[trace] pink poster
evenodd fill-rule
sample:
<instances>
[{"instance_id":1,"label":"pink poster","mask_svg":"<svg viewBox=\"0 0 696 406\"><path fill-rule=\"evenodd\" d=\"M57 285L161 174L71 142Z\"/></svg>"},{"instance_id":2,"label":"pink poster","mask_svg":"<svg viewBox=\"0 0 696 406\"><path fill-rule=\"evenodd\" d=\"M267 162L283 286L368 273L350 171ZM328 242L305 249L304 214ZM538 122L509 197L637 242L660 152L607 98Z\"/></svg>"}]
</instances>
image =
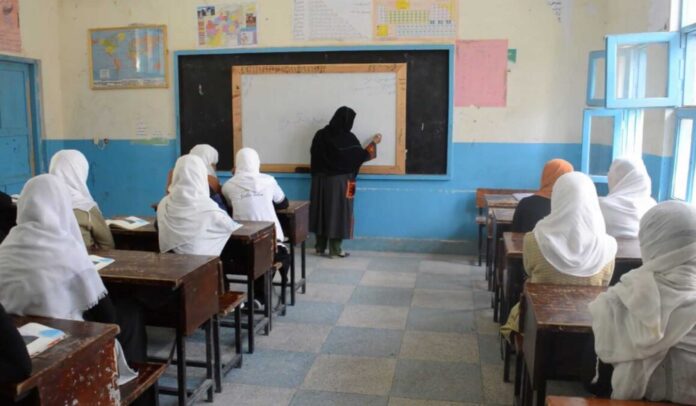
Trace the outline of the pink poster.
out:
<instances>
[{"instance_id":1,"label":"pink poster","mask_svg":"<svg viewBox=\"0 0 696 406\"><path fill-rule=\"evenodd\" d=\"M455 106L462 107L474 106L479 107L506 107L508 40L478 40L476 41L457 41L455 67Z\"/></svg>"},{"instance_id":2,"label":"pink poster","mask_svg":"<svg viewBox=\"0 0 696 406\"><path fill-rule=\"evenodd\" d=\"M17 52L21 52L21 46L19 20L19 4L18 0L0 0L0 51Z\"/></svg>"}]
</instances>

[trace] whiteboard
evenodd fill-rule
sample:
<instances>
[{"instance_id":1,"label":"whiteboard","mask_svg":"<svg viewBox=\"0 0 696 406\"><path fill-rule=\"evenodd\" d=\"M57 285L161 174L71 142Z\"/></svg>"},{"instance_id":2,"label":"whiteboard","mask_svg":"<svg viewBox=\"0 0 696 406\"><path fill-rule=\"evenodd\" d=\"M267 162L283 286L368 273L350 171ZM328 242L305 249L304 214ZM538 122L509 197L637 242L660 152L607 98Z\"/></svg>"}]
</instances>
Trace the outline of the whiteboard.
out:
<instances>
[{"instance_id":1,"label":"whiteboard","mask_svg":"<svg viewBox=\"0 0 696 406\"><path fill-rule=\"evenodd\" d=\"M276 66L270 65L263 69L251 70L249 66L241 67L235 80L233 73L233 104L235 128L235 151L242 147L251 147L259 153L264 171L294 171L299 167L309 167L311 142L316 132L328 124L336 109L341 106L348 106L357 112L352 131L365 147L374 134L382 133L382 142L378 147L378 158L366 163L363 172L374 173L404 173L405 79L401 83L400 64L377 64L387 66L379 71L374 71L375 64L364 64L359 72L355 70L356 65L346 65L324 65L332 68L317 72L316 65L299 65L302 71L292 70L286 65Z\"/></svg>"}]
</instances>

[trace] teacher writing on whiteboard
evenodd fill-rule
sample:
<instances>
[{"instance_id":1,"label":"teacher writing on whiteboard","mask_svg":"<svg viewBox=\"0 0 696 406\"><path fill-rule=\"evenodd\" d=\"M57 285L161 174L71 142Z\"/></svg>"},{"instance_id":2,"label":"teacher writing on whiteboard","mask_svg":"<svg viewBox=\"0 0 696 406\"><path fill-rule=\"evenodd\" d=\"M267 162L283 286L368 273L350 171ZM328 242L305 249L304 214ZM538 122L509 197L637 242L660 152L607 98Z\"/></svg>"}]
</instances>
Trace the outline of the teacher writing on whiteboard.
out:
<instances>
[{"instance_id":1,"label":"teacher writing on whiteboard","mask_svg":"<svg viewBox=\"0 0 696 406\"><path fill-rule=\"evenodd\" d=\"M363 163L376 158L377 146L381 141L381 134L374 135L368 145L363 148L358 139L351 131L356 114L351 108L343 106L337 110L327 126L317 132L313 139L311 149L311 172L312 176L310 214L310 231L316 234L316 254L324 255L328 245L330 257L344 257L349 254L342 250L342 239L351 239L353 232L353 201L356 189L355 178Z\"/></svg>"}]
</instances>

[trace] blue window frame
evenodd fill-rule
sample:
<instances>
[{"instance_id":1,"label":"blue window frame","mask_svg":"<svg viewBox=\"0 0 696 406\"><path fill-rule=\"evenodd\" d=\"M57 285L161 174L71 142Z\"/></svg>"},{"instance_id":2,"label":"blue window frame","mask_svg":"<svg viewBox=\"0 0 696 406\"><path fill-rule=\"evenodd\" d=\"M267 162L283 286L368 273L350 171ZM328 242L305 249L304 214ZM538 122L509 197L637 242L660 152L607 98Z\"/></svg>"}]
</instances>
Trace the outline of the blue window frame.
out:
<instances>
[{"instance_id":1,"label":"blue window frame","mask_svg":"<svg viewBox=\"0 0 696 406\"><path fill-rule=\"evenodd\" d=\"M696 144L695 140L696 132L696 109L679 109L676 113L675 138L674 147L673 173L670 197L674 199L678 199L693 202L694 198L693 194L694 180L696 173Z\"/></svg>"},{"instance_id":2,"label":"blue window frame","mask_svg":"<svg viewBox=\"0 0 696 406\"><path fill-rule=\"evenodd\" d=\"M585 109L583 116L582 151L581 162L581 171L587 174L597 183L606 183L608 170L611 163L616 157L620 156L622 143L621 139L623 120L623 111L611 109Z\"/></svg>"},{"instance_id":3,"label":"blue window frame","mask_svg":"<svg viewBox=\"0 0 696 406\"><path fill-rule=\"evenodd\" d=\"M615 35L609 35L606 39L606 108L629 108L674 107L681 104L681 82L680 74L682 55L680 44L680 34L676 32L658 32L650 33Z\"/></svg>"},{"instance_id":4,"label":"blue window frame","mask_svg":"<svg viewBox=\"0 0 696 406\"><path fill-rule=\"evenodd\" d=\"M587 106L605 107L605 96L606 56L606 52L603 50L589 52L588 71L588 75L586 97L586 102Z\"/></svg>"}]
</instances>

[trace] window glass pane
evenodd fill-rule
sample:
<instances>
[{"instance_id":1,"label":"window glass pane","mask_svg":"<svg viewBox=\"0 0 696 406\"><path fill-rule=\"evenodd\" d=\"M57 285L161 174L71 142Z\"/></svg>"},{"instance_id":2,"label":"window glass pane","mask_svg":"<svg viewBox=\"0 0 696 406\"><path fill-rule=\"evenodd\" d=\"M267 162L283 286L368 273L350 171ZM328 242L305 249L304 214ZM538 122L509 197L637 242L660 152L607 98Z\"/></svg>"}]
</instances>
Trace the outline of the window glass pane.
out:
<instances>
[{"instance_id":1,"label":"window glass pane","mask_svg":"<svg viewBox=\"0 0 696 406\"><path fill-rule=\"evenodd\" d=\"M682 0L682 26L687 26L696 23L696 0Z\"/></svg>"},{"instance_id":2,"label":"window glass pane","mask_svg":"<svg viewBox=\"0 0 696 406\"><path fill-rule=\"evenodd\" d=\"M673 182L673 197L678 199L689 200L687 195L689 175L690 160L692 139L693 120L689 119L680 119L678 131L680 135L678 141L678 145L676 149L675 164L675 170Z\"/></svg>"},{"instance_id":3,"label":"window glass pane","mask_svg":"<svg viewBox=\"0 0 696 406\"><path fill-rule=\"evenodd\" d=\"M608 172L612 159L612 149L614 125L614 117L609 117L595 116L590 118L590 150L589 165L590 175L606 176Z\"/></svg>"},{"instance_id":4,"label":"window glass pane","mask_svg":"<svg viewBox=\"0 0 696 406\"><path fill-rule=\"evenodd\" d=\"M684 93L684 105L692 106L696 105L696 33L693 32L687 35L686 58L685 64Z\"/></svg>"},{"instance_id":5,"label":"window glass pane","mask_svg":"<svg viewBox=\"0 0 696 406\"><path fill-rule=\"evenodd\" d=\"M594 77L595 79L593 93L593 98L598 99L604 99L605 95L605 58L599 58L594 60Z\"/></svg>"},{"instance_id":6,"label":"window glass pane","mask_svg":"<svg viewBox=\"0 0 696 406\"><path fill-rule=\"evenodd\" d=\"M669 60L669 47L667 42L659 42L644 44L628 44L620 45L617 50L617 69L616 94L618 99L623 99L663 97L667 97L667 87Z\"/></svg>"}]
</instances>

